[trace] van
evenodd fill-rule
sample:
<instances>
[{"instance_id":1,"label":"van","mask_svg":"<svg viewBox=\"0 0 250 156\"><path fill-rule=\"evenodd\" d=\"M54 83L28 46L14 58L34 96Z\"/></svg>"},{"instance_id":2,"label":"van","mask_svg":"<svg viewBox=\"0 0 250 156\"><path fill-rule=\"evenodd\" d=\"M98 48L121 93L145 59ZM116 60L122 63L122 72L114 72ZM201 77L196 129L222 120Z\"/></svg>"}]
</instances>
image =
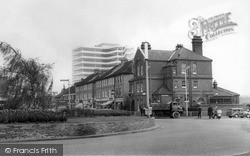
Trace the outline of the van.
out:
<instances>
[{"instance_id":1,"label":"van","mask_svg":"<svg viewBox=\"0 0 250 156\"><path fill-rule=\"evenodd\" d=\"M233 117L238 118L243 111L243 109L241 108L229 108L231 109L227 109L227 111L226 115L230 118L231 118Z\"/></svg>"}]
</instances>

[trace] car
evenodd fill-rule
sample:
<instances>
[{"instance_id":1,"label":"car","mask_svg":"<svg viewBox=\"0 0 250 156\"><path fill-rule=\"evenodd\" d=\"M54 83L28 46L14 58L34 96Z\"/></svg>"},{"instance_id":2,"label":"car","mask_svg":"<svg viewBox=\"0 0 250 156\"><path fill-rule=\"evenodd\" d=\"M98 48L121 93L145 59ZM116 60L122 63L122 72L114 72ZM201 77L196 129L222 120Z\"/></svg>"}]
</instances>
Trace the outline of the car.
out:
<instances>
[{"instance_id":1,"label":"car","mask_svg":"<svg viewBox=\"0 0 250 156\"><path fill-rule=\"evenodd\" d=\"M243 110L242 108L229 108L231 109L227 109L227 111L226 115L230 118L235 117L236 118L240 117L240 114L242 114Z\"/></svg>"},{"instance_id":2,"label":"car","mask_svg":"<svg viewBox=\"0 0 250 156\"><path fill-rule=\"evenodd\" d=\"M239 116L242 118L246 117L249 118L250 118L250 111L248 110L246 111L244 111L240 112Z\"/></svg>"}]
</instances>

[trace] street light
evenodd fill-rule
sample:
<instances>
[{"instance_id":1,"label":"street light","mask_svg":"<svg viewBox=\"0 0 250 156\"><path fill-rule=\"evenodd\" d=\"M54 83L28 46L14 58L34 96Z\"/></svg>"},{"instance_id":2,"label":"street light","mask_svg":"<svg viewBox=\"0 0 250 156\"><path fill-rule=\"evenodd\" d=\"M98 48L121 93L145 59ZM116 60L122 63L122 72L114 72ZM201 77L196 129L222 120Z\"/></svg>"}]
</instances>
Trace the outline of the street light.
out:
<instances>
[{"instance_id":1,"label":"street light","mask_svg":"<svg viewBox=\"0 0 250 156\"><path fill-rule=\"evenodd\" d=\"M146 102L148 110L148 117L150 117L149 110L150 105L149 104L149 85L148 70L148 50L151 50L151 45L147 42L143 42L141 46L142 47L140 48L145 50L145 60L146 66L145 64L146 72Z\"/></svg>"},{"instance_id":2,"label":"street light","mask_svg":"<svg viewBox=\"0 0 250 156\"><path fill-rule=\"evenodd\" d=\"M69 88L68 95L68 101L69 99L68 104L69 108L70 106L70 80L68 79L62 79L59 81L63 82L67 81L68 83L68 90Z\"/></svg>"},{"instance_id":3,"label":"street light","mask_svg":"<svg viewBox=\"0 0 250 156\"><path fill-rule=\"evenodd\" d=\"M185 68L185 93L186 97L185 101L186 105L186 117L188 117L188 106L187 93L187 69L188 69L191 67L189 66Z\"/></svg>"}]
</instances>

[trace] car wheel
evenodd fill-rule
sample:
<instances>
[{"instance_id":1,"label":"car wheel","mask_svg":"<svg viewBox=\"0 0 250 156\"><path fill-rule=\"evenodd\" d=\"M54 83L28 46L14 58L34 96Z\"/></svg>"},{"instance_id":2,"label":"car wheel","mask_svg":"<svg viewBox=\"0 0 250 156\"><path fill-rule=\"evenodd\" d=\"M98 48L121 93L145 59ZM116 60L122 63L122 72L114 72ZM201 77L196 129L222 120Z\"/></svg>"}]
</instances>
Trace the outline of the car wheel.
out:
<instances>
[{"instance_id":1,"label":"car wheel","mask_svg":"<svg viewBox=\"0 0 250 156\"><path fill-rule=\"evenodd\" d=\"M179 118L180 117L180 113L178 112L173 112L172 116L174 117L172 118Z\"/></svg>"},{"instance_id":2,"label":"car wheel","mask_svg":"<svg viewBox=\"0 0 250 156\"><path fill-rule=\"evenodd\" d=\"M237 114L233 117L238 118L240 116Z\"/></svg>"},{"instance_id":3,"label":"car wheel","mask_svg":"<svg viewBox=\"0 0 250 156\"><path fill-rule=\"evenodd\" d=\"M232 116L229 116L229 118L232 118Z\"/></svg>"}]
</instances>

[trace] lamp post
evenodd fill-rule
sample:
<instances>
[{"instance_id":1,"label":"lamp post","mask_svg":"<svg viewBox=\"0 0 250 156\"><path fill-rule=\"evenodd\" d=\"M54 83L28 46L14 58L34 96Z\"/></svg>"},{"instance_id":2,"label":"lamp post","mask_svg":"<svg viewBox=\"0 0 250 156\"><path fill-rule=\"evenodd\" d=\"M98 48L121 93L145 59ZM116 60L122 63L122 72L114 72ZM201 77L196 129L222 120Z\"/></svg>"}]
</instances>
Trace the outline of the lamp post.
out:
<instances>
[{"instance_id":1,"label":"lamp post","mask_svg":"<svg viewBox=\"0 0 250 156\"><path fill-rule=\"evenodd\" d=\"M149 80L148 76L149 78L148 74L149 76L148 69L148 50L151 50L151 45L147 42L143 42L141 46L142 47L140 48L145 50L145 61L146 77L146 102L148 110L149 110L149 106L150 108L149 101ZM149 111L148 112L148 117L150 117Z\"/></svg>"},{"instance_id":2,"label":"lamp post","mask_svg":"<svg viewBox=\"0 0 250 156\"><path fill-rule=\"evenodd\" d=\"M59 81L63 82L67 81L68 83L68 90L69 88L68 95L68 101L69 99L68 104L69 108L70 106L70 80L68 79L62 79Z\"/></svg>"},{"instance_id":3,"label":"lamp post","mask_svg":"<svg viewBox=\"0 0 250 156\"><path fill-rule=\"evenodd\" d=\"M188 117L188 106L187 93L187 70L191 67L189 66L185 68L185 92L186 100L185 98L186 108L186 117Z\"/></svg>"}]
</instances>

